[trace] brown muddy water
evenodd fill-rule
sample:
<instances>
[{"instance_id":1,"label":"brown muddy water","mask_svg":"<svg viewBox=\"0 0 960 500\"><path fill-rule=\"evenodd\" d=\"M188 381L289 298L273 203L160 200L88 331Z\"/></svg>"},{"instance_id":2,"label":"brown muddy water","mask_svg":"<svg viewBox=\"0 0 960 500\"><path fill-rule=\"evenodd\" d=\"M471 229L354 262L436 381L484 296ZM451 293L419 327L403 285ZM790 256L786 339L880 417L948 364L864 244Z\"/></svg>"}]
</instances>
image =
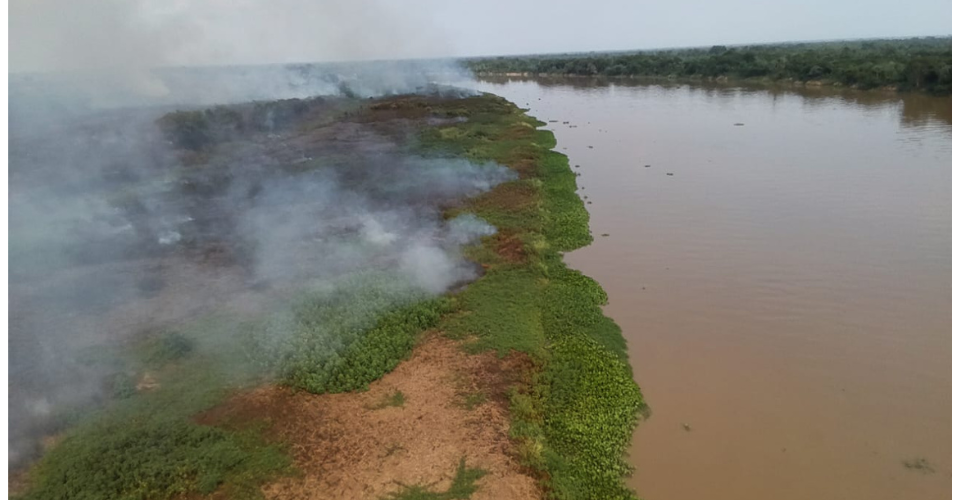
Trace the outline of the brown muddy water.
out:
<instances>
[{"instance_id":1,"label":"brown muddy water","mask_svg":"<svg viewBox=\"0 0 960 500\"><path fill-rule=\"evenodd\" d=\"M934 499L949 497L951 481L951 98L825 90L780 90L680 85L616 85L585 80L490 80L481 89L507 97L548 124L575 170L590 213L595 244L567 255L568 263L600 281L611 297L606 312L623 328L636 378L653 412L635 431L630 460L637 470L628 483L649 500ZM912 469L904 462L924 459L931 469Z\"/></svg>"}]
</instances>

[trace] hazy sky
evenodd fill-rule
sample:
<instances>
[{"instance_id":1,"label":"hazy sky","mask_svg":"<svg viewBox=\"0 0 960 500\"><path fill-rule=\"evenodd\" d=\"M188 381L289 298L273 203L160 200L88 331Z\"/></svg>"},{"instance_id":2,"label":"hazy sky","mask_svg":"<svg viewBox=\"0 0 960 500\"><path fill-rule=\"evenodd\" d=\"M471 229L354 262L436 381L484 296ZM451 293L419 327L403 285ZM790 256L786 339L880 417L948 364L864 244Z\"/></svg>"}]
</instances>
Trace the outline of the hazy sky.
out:
<instances>
[{"instance_id":1,"label":"hazy sky","mask_svg":"<svg viewBox=\"0 0 960 500\"><path fill-rule=\"evenodd\" d=\"M767 0L663 0L521 1L493 0L475 11L461 6L460 2L450 2L437 13L438 23L456 25L451 41L460 54L486 54L631 49L847 38L951 35L951 0L822 0L787 1Z\"/></svg>"},{"instance_id":2,"label":"hazy sky","mask_svg":"<svg viewBox=\"0 0 960 500\"><path fill-rule=\"evenodd\" d=\"M767 0L667 0L655 1L597 0L588 1L530 0L453 1L449 0L359 0L339 2L331 0L11 0L9 10L10 71L194 64L220 64L481 55L651 48L847 38L951 35L951 0L811 0L782 2Z\"/></svg>"}]
</instances>

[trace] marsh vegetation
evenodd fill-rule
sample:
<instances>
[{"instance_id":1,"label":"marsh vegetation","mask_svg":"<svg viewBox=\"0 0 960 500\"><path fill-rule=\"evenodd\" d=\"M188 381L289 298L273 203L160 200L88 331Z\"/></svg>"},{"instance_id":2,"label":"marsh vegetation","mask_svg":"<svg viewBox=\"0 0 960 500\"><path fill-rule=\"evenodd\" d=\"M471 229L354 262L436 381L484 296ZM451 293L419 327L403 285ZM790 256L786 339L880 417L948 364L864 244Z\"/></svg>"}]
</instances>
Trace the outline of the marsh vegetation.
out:
<instances>
[{"instance_id":1,"label":"marsh vegetation","mask_svg":"<svg viewBox=\"0 0 960 500\"><path fill-rule=\"evenodd\" d=\"M591 242L588 219L565 156L553 151L554 137L514 105L491 94L471 97L406 96L374 101L288 101L170 113L158 121L161 132L179 149L174 198L191 200L191 217L175 230L182 236L163 246L163 255L181 255L241 276L221 301L172 319L161 329L90 347L92 372L111 380L111 397L83 408L55 407L55 413L75 415L44 432L59 436L27 474L21 498L162 498L214 494L237 498L262 496L265 483L297 473L282 435L270 430L260 411L232 412L229 399L266 383L314 395L365 390L409 357L431 328L457 340L466 351L524 358L513 373L494 376L494 388L474 387L460 395L459 412L500 405L510 414L510 435L521 459L550 498L593 496L632 498L622 479L629 470L622 456L644 401L631 375L620 330L600 309L607 297L596 282L564 265L561 254ZM454 487L442 494L417 486L400 488L396 497L466 498L482 474L461 464ZM406 411L410 398L405 390L395 389L371 405L379 411ZM179 291L165 274L149 297ZM141 245L154 245L149 223L142 223ZM404 446L394 443L385 457L404 453ZM337 205L322 202L334 185ZM123 208L144 206L134 194ZM150 220L142 209L127 213ZM222 210L227 200L241 211ZM383 164L385 150L395 160Z\"/></svg>"}]
</instances>

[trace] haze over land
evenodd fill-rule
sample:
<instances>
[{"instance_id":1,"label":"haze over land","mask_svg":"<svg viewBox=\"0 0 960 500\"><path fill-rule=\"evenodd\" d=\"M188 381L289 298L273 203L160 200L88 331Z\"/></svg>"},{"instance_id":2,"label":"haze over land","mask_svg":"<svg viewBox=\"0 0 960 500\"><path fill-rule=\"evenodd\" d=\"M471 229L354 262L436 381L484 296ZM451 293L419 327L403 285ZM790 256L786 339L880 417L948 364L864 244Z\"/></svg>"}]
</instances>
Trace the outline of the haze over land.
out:
<instances>
[{"instance_id":1,"label":"haze over land","mask_svg":"<svg viewBox=\"0 0 960 500\"><path fill-rule=\"evenodd\" d=\"M815 0L804 2L767 2L760 0L649 2L606 0L591 3L538 1L516 3L499 0L482 4L422 0L400 3L372 0L343 3L299 0L226 2L221 0L199 2L58 0L15 0L10 3L10 66L11 72L194 65L216 65L443 57L640 49L838 39L951 35L951 3L945 0L921 0L908 4L892 0L870 2Z\"/></svg>"}]
</instances>

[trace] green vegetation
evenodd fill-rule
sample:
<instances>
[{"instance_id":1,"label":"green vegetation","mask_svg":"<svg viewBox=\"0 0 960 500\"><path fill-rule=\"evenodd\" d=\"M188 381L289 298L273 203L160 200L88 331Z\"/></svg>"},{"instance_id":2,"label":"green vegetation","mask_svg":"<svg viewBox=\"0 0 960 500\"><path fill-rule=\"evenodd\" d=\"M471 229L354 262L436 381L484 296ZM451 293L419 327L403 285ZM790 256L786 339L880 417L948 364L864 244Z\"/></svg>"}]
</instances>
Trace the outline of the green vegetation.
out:
<instances>
[{"instance_id":1,"label":"green vegetation","mask_svg":"<svg viewBox=\"0 0 960 500\"><path fill-rule=\"evenodd\" d=\"M303 293L291 308L254 320L215 316L185 324L178 330L147 333L134 344L116 349L97 349L84 354L88 365L112 372L107 381L113 399L103 410L82 409L64 416L62 428L73 426L29 473L29 488L22 498L163 499L222 491L229 498L261 498L259 485L273 477L290 471L290 461L281 446L266 442L256 425L237 428L201 424L196 417L218 404L235 389L245 388L266 380L279 380L293 387L319 393L364 389L410 355L420 333L434 324L451 308L451 298L430 298L408 289L406 281L391 273L361 271L321 290ZM402 406L405 398L398 390L385 402L387 406Z\"/></svg>"},{"instance_id":2,"label":"green vegetation","mask_svg":"<svg viewBox=\"0 0 960 500\"><path fill-rule=\"evenodd\" d=\"M543 348L544 340L537 308L538 293L537 274L527 269L517 269L488 274L468 288L458 299L464 313L460 313L448 319L443 326L443 330L455 338L472 337L471 350L476 351L495 349L502 355L512 350L533 353Z\"/></svg>"},{"instance_id":3,"label":"green vegetation","mask_svg":"<svg viewBox=\"0 0 960 500\"><path fill-rule=\"evenodd\" d=\"M741 46L737 47L716 46L709 48L649 51L625 53L601 53L488 58L467 60L465 64L476 73L485 74L522 73L536 75L548 74L590 76L635 76L681 78L712 78L723 77L772 81L789 80L803 82L815 81L827 84L837 84L861 88L893 87L902 90L919 90L940 93L951 93L951 73L952 59L951 38L929 38Z\"/></svg>"},{"instance_id":4,"label":"green vegetation","mask_svg":"<svg viewBox=\"0 0 960 500\"><path fill-rule=\"evenodd\" d=\"M410 291L409 300L423 299L408 305L395 305L396 295L370 283L365 283L350 290L338 289L335 295L321 300L310 301L296 310L292 338L282 352L281 369L283 379L292 386L316 393L341 392L368 388L369 384L390 371L410 354L421 332L435 325L451 305L447 298L425 299L422 293Z\"/></svg>"},{"instance_id":5,"label":"green vegetation","mask_svg":"<svg viewBox=\"0 0 960 500\"><path fill-rule=\"evenodd\" d=\"M499 231L464 252L485 268L485 275L458 294L434 298L410 290L403 279L389 272L359 272L316 290L303 292L291 307L255 318L208 317L170 331L148 333L132 346L90 353L90 363L105 368L113 397L103 410L70 417L71 428L31 471L25 499L56 498L165 499L221 492L231 498L259 498L259 484L292 469L281 445L267 443L255 421L240 427L202 418L233 391L274 380L298 389L316 393L363 390L408 357L424 331L435 327L464 342L468 350L526 353L533 362L511 394L512 432L524 464L535 470L550 498L635 498L622 482L629 469L622 456L637 418L646 408L627 361L625 343L618 327L601 311L608 297L595 281L565 266L561 254L592 242L587 211L576 193L576 179L564 155L552 151L556 139L541 124L501 97L484 95L462 99L399 97L369 106L357 119L377 119L377 115L460 117L466 120L425 127L411 148L424 155L498 162L515 170L519 177L447 211L447 218L469 211L497 227ZM187 149L202 149L240 127L256 126L257 105L239 109L168 114L168 132ZM451 488L435 493L423 486L405 486L391 499L469 498L483 472L461 462ZM486 393L464 394L464 407L472 408L486 400ZM397 390L377 407L402 406L406 397Z\"/></svg>"},{"instance_id":6,"label":"green vegetation","mask_svg":"<svg viewBox=\"0 0 960 500\"><path fill-rule=\"evenodd\" d=\"M138 392L135 386L103 410L74 416L74 427L62 434L60 442L48 452L29 473L30 488L21 499L165 499L194 494L205 494L221 488L232 498L262 498L258 485L274 476L289 472L289 459L281 447L264 442L257 428L225 429L199 424L193 417L222 401L230 382L222 372L212 369L219 362L205 355L198 354L162 362L155 357L148 358L156 375L155 386L150 391ZM182 345L182 341L167 341L159 339L178 337L166 335L144 341L145 346ZM158 351L141 345L132 347L135 354ZM105 356L100 362L114 362ZM126 384L135 384L128 376Z\"/></svg>"},{"instance_id":7,"label":"green vegetation","mask_svg":"<svg viewBox=\"0 0 960 500\"><path fill-rule=\"evenodd\" d=\"M385 498L389 500L467 500L477 490L476 481L486 475L486 471L478 468L467 468L465 457L461 459L450 487L445 492L432 492L428 487L420 485L409 486L401 484L401 490Z\"/></svg>"},{"instance_id":8,"label":"green vegetation","mask_svg":"<svg viewBox=\"0 0 960 500\"><path fill-rule=\"evenodd\" d=\"M170 498L191 493L209 494L226 482L230 483L231 498L259 498L259 491L256 487L268 472L285 470L288 460L281 450L263 446L253 434L229 433L220 429L167 419L112 420L83 429L84 433L65 438L34 472L39 485L22 498L29 499L107 498L122 499Z\"/></svg>"},{"instance_id":9,"label":"green vegetation","mask_svg":"<svg viewBox=\"0 0 960 500\"><path fill-rule=\"evenodd\" d=\"M488 398L486 394L480 391L477 391L466 394L463 396L462 405L466 410L472 410L478 406L486 402Z\"/></svg>"},{"instance_id":10,"label":"green vegetation","mask_svg":"<svg viewBox=\"0 0 960 500\"><path fill-rule=\"evenodd\" d=\"M626 362L625 342L617 325L601 313L608 296L595 281L565 266L561 253L591 243L587 213L576 193L576 180L565 156L551 150L556 144L552 134L535 128L541 124L501 98L486 95L459 101L456 107L467 110L468 121L423 131L420 147L429 154L459 156L496 161L517 170L521 179L497 187L458 210L472 211L498 227L500 233L484 240L482 250L467 251L487 268L486 274L457 297L459 309L441 322L441 329L458 338L471 339L470 350L493 349L502 354L514 349L529 354L537 367L525 375L530 379L511 394L512 436L517 442L523 463L539 472L549 496L558 499L601 498L636 498L622 481L629 469L622 456L645 403Z\"/></svg>"},{"instance_id":11,"label":"green vegetation","mask_svg":"<svg viewBox=\"0 0 960 500\"><path fill-rule=\"evenodd\" d=\"M166 499L187 495L225 492L229 498L261 498L259 484L290 470L290 461L280 446L265 441L256 425L241 428L206 426L195 418L224 400L232 388L241 388L278 377L295 387L322 392L360 389L389 371L411 352L420 331L437 322L450 301L446 298L428 299L412 292L400 303L389 287L402 286L398 277L381 273L362 273L346 278L334 291L304 293L290 312L274 314L252 322L214 316L190 323L176 332L167 331L148 334L134 344L120 349L90 351L87 364L114 371L109 378L114 399L105 409L69 416L64 425L73 425L58 445L52 448L30 472L30 487L23 498ZM402 406L404 397L398 390L386 403L391 406Z\"/></svg>"},{"instance_id":12,"label":"green vegetation","mask_svg":"<svg viewBox=\"0 0 960 500\"><path fill-rule=\"evenodd\" d=\"M185 357L194 349L194 342L180 333L176 332L164 332L158 335L154 335L149 337L138 345L136 355L145 365L153 367L158 367Z\"/></svg>"}]
</instances>

